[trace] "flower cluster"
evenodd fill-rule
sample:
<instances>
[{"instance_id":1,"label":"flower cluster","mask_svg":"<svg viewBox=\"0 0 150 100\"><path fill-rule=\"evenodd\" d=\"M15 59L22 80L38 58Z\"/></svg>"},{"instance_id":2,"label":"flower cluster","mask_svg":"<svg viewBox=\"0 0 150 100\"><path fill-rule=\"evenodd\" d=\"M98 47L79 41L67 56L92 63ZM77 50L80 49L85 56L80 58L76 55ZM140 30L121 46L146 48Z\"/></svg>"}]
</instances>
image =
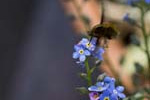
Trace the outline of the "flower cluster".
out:
<instances>
[{"instance_id":1,"label":"flower cluster","mask_svg":"<svg viewBox=\"0 0 150 100\"><path fill-rule=\"evenodd\" d=\"M103 81L95 83L97 84L95 85L91 86L87 89L90 91L90 95L89 93L90 100L121 100L125 98L126 97L125 94L121 93L124 91L124 87L123 86L119 86L115 87L115 79L107 76L103 79Z\"/></svg>"},{"instance_id":2,"label":"flower cluster","mask_svg":"<svg viewBox=\"0 0 150 100\"><path fill-rule=\"evenodd\" d=\"M78 44L74 45L74 48L75 52L73 53L73 57L74 59L78 59L80 60L76 62L79 63L83 63L86 59L88 56L93 56L98 59L101 60L103 60L102 55L104 53L104 49L100 47L97 47L96 43L97 39L96 38L92 38L91 41L86 38L83 38Z\"/></svg>"}]
</instances>

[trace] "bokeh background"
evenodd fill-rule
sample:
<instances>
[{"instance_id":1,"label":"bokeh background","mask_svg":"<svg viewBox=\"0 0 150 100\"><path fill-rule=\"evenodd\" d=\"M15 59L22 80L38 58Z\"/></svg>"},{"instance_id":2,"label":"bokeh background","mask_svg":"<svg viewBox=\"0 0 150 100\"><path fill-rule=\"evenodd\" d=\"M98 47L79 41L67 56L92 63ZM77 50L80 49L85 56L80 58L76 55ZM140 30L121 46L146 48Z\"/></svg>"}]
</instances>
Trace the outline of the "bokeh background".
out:
<instances>
[{"instance_id":1,"label":"bokeh background","mask_svg":"<svg viewBox=\"0 0 150 100\"><path fill-rule=\"evenodd\" d=\"M79 69L76 65L72 60L73 45L79 37L73 32L68 19L65 15L60 2L56 0L1 0L0 3L0 99L3 100L70 100L79 100L79 94L75 91L74 87L80 85L79 81L81 80L76 76Z\"/></svg>"}]
</instances>

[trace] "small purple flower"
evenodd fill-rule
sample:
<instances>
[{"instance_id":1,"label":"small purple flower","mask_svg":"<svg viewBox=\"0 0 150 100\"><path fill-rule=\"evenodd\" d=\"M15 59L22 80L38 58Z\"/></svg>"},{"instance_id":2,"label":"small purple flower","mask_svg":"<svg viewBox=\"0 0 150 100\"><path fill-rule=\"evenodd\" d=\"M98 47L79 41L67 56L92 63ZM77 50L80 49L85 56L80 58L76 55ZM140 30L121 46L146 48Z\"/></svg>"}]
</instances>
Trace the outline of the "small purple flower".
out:
<instances>
[{"instance_id":1,"label":"small purple flower","mask_svg":"<svg viewBox=\"0 0 150 100\"><path fill-rule=\"evenodd\" d=\"M80 62L84 62L86 60L86 56L90 56L92 54L90 52L81 46L80 45L76 45L74 46L75 52L73 54L73 58L76 59L80 58L79 59Z\"/></svg>"},{"instance_id":2,"label":"small purple flower","mask_svg":"<svg viewBox=\"0 0 150 100\"><path fill-rule=\"evenodd\" d=\"M102 60L103 60L103 56L102 56L104 52L104 49L101 47L99 48L93 52L93 57L94 55L97 59Z\"/></svg>"},{"instance_id":3,"label":"small purple flower","mask_svg":"<svg viewBox=\"0 0 150 100\"><path fill-rule=\"evenodd\" d=\"M79 45L81 45L90 51L94 51L96 47L96 38L92 38L92 40L90 42L87 38L83 38L79 43Z\"/></svg>"},{"instance_id":4,"label":"small purple flower","mask_svg":"<svg viewBox=\"0 0 150 100\"><path fill-rule=\"evenodd\" d=\"M89 93L90 100L99 100L99 94L96 92L93 92Z\"/></svg>"},{"instance_id":5,"label":"small purple flower","mask_svg":"<svg viewBox=\"0 0 150 100\"><path fill-rule=\"evenodd\" d=\"M88 90L94 92L101 92L107 89L109 85L104 83L105 82L97 82L96 85L92 86L89 87Z\"/></svg>"}]
</instances>

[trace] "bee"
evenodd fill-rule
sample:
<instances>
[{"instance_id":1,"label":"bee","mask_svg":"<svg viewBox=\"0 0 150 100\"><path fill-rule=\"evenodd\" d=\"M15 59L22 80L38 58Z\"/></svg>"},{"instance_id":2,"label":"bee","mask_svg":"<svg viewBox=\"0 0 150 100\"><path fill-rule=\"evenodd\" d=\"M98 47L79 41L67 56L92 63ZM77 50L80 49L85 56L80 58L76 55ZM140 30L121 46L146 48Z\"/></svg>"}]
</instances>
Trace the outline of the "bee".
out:
<instances>
[{"instance_id":1,"label":"bee","mask_svg":"<svg viewBox=\"0 0 150 100\"><path fill-rule=\"evenodd\" d=\"M117 26L112 25L114 24L108 23L102 23L104 24L99 24L93 27L89 33L89 36L91 36L91 40L90 38L91 41L93 37L96 37L97 39L97 44L100 42L98 41L104 39L104 41L107 41L109 38L109 40L115 38L119 33L116 27Z\"/></svg>"}]
</instances>

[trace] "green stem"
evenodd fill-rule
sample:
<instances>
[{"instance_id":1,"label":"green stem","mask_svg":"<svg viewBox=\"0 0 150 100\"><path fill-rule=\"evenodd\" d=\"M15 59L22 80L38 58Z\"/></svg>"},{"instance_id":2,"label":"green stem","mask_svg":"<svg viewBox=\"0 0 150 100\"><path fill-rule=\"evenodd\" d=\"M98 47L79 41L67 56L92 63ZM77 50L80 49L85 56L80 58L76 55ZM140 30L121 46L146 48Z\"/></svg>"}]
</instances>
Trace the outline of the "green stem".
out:
<instances>
[{"instance_id":1,"label":"green stem","mask_svg":"<svg viewBox=\"0 0 150 100\"><path fill-rule=\"evenodd\" d=\"M146 32L145 26L145 22L144 19L145 13L143 9L141 8L140 7L141 13L141 29L143 34L145 47L145 52L147 56L148 64L148 80L150 77L150 57L148 43L148 36Z\"/></svg>"},{"instance_id":2,"label":"green stem","mask_svg":"<svg viewBox=\"0 0 150 100\"><path fill-rule=\"evenodd\" d=\"M85 64L86 71L87 75L87 83L88 87L92 85L92 78L91 75L92 77L91 73L92 74L89 66L88 59L86 59Z\"/></svg>"}]
</instances>

